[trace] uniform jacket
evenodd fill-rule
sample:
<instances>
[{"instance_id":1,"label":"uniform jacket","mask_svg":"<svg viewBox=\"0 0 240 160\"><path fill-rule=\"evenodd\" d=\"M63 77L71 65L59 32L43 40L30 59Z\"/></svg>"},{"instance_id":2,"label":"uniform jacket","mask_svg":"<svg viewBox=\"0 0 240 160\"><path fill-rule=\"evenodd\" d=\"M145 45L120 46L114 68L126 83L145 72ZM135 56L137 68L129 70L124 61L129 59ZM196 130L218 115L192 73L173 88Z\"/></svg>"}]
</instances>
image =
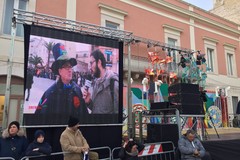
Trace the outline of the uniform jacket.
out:
<instances>
[{"instance_id":1,"label":"uniform jacket","mask_svg":"<svg viewBox=\"0 0 240 160\"><path fill-rule=\"evenodd\" d=\"M69 128L66 128L61 135L60 140L60 142L62 149L63 152L70 152L65 154L64 155L64 160L81 160L82 158L82 147L87 148L89 148L89 146L86 140L83 136L80 130L78 130L75 132Z\"/></svg>"},{"instance_id":2,"label":"uniform jacket","mask_svg":"<svg viewBox=\"0 0 240 160\"><path fill-rule=\"evenodd\" d=\"M48 89L45 92L42 97L35 112L35 114L59 114L70 115L78 117L81 114L88 114L88 111L86 107L85 102L82 97L82 93L80 89L76 83L72 81L69 86L64 85L60 79L59 81L55 83Z\"/></svg>"},{"instance_id":3,"label":"uniform jacket","mask_svg":"<svg viewBox=\"0 0 240 160\"><path fill-rule=\"evenodd\" d=\"M29 145L26 151L26 156L31 156L46 155L50 155L52 151L52 149L50 145L46 142L40 143L37 142L36 139L30 144ZM35 158L37 160L46 160L46 157L41 157L43 158ZM34 151L32 150L36 148L40 148L39 149L38 151ZM34 160L34 158L29 158L31 159L29 160Z\"/></svg>"},{"instance_id":4,"label":"uniform jacket","mask_svg":"<svg viewBox=\"0 0 240 160\"><path fill-rule=\"evenodd\" d=\"M25 154L26 148L27 150L28 143L26 137L24 136L24 132L21 128L18 132L16 136L12 137L9 134L8 129L7 129L3 131L2 136L0 140L0 157L11 157L17 160L21 159Z\"/></svg>"},{"instance_id":5,"label":"uniform jacket","mask_svg":"<svg viewBox=\"0 0 240 160\"><path fill-rule=\"evenodd\" d=\"M193 141L194 145L193 147L192 142L189 141L186 137L187 136L183 136L179 139L178 144L178 145L181 155L181 159L184 160L201 160L201 158L199 158L202 157L205 155L205 150L203 146L199 140L200 139L195 138ZM193 152L194 154L195 149L197 149L200 153L200 155L200 157L198 157L194 157Z\"/></svg>"},{"instance_id":6,"label":"uniform jacket","mask_svg":"<svg viewBox=\"0 0 240 160\"><path fill-rule=\"evenodd\" d=\"M119 97L119 79L117 74L109 70L106 70L106 73L104 77L102 78L95 79L93 85L92 97L91 98L92 100L89 106L89 107L92 111L93 114L107 114L118 113ZM111 84L112 82L112 86Z\"/></svg>"}]
</instances>

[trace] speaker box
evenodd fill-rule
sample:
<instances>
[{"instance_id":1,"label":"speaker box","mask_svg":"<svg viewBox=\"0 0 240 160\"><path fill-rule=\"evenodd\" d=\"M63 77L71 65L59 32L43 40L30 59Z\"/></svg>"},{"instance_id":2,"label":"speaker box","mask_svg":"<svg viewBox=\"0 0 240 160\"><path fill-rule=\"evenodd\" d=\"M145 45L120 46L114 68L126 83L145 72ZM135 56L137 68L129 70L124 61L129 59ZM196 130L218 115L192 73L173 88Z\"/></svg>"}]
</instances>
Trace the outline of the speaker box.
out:
<instances>
[{"instance_id":1,"label":"speaker box","mask_svg":"<svg viewBox=\"0 0 240 160\"><path fill-rule=\"evenodd\" d=\"M202 104L202 102L200 94L184 93L180 93L175 95L170 95L168 98L169 102L174 103L187 104L187 105L191 104L195 104L198 105Z\"/></svg>"},{"instance_id":2,"label":"speaker box","mask_svg":"<svg viewBox=\"0 0 240 160\"><path fill-rule=\"evenodd\" d=\"M177 108L179 110L180 114L196 115L200 115L204 114L203 106L201 105L193 105L189 104L191 105L183 104L179 104L177 105L170 105L169 108Z\"/></svg>"},{"instance_id":3,"label":"speaker box","mask_svg":"<svg viewBox=\"0 0 240 160\"><path fill-rule=\"evenodd\" d=\"M177 124L147 124L147 143L153 143L158 142L171 141L173 142L175 147L177 146L179 137L178 138L179 131L178 133L178 128Z\"/></svg>"},{"instance_id":4,"label":"speaker box","mask_svg":"<svg viewBox=\"0 0 240 160\"><path fill-rule=\"evenodd\" d=\"M195 84L179 83L178 84L174 84L170 86L169 87L168 89L169 93L187 93L200 94L199 89L199 85Z\"/></svg>"},{"instance_id":5,"label":"speaker box","mask_svg":"<svg viewBox=\"0 0 240 160\"><path fill-rule=\"evenodd\" d=\"M156 103L151 103L150 110L164 109L170 108L169 107L169 102L154 102Z\"/></svg>"}]
</instances>

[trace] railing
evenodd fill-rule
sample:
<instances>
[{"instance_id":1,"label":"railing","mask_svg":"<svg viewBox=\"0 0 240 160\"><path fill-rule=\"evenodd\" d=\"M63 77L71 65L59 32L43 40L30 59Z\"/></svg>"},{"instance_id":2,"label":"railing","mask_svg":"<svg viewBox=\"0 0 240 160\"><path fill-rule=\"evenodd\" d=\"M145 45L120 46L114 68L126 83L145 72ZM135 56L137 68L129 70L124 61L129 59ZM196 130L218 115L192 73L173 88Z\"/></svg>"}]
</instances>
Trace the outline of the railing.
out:
<instances>
[{"instance_id":1,"label":"railing","mask_svg":"<svg viewBox=\"0 0 240 160\"><path fill-rule=\"evenodd\" d=\"M149 143L145 144L144 150L139 153L138 157L142 158L140 159L143 160L174 160L175 152L175 148L173 142L169 142L171 141L167 142ZM122 147L117 147L112 150L108 146L104 146L104 147L91 148L90 150L99 152L102 150L104 150L108 152L106 155L105 157L100 157L101 159L99 160L119 160L118 153L121 148ZM57 153L52 153L49 155L30 156L26 156L22 158L20 159L22 160L27 160L30 158L49 157L57 156L62 155L67 153L69 152L55 152ZM15 160L14 158L10 157L0 157L0 160Z\"/></svg>"},{"instance_id":2,"label":"railing","mask_svg":"<svg viewBox=\"0 0 240 160\"><path fill-rule=\"evenodd\" d=\"M92 148L89 150L94 151L107 150L108 154L107 157L101 157L101 159L99 160L111 160L112 155L111 148L107 146L102 147Z\"/></svg>"},{"instance_id":3,"label":"railing","mask_svg":"<svg viewBox=\"0 0 240 160\"><path fill-rule=\"evenodd\" d=\"M53 156L62 155L68 152L56 152L54 153L49 154L51 155L46 155L32 156L26 156L20 159L23 160L28 160L30 158L35 158L44 157L48 157Z\"/></svg>"},{"instance_id":4,"label":"railing","mask_svg":"<svg viewBox=\"0 0 240 160\"><path fill-rule=\"evenodd\" d=\"M173 142L169 142L171 141L167 142L163 142L153 143L149 143L145 144L145 146L144 150L139 153L138 157L142 158L140 159L143 160L174 160L175 156L175 148ZM112 160L119 160L118 153L120 151L121 147L117 147L112 150Z\"/></svg>"},{"instance_id":5,"label":"railing","mask_svg":"<svg viewBox=\"0 0 240 160\"><path fill-rule=\"evenodd\" d=\"M112 160L120 160L120 158L118 156L119 150L120 152L121 147L115 147L112 151Z\"/></svg>"},{"instance_id":6,"label":"railing","mask_svg":"<svg viewBox=\"0 0 240 160\"><path fill-rule=\"evenodd\" d=\"M180 139L181 135L181 121L180 117L179 110L175 108L169 108L167 109L163 109L149 110L137 111L133 113L138 119L138 121L137 122L134 118L132 124L133 123L136 126L138 126L140 142L144 142L143 141L144 130L147 130L147 125L150 124L151 118L155 118L159 120L159 123L166 124L177 124L178 128L178 136ZM137 137L139 135L135 135L134 133L133 137ZM170 121L170 119L174 119L174 121ZM133 128L138 128L136 127L135 127ZM134 117L135 119L135 116L133 116Z\"/></svg>"},{"instance_id":7,"label":"railing","mask_svg":"<svg viewBox=\"0 0 240 160\"><path fill-rule=\"evenodd\" d=\"M16 160L14 158L10 157L0 157L0 160Z\"/></svg>"},{"instance_id":8,"label":"railing","mask_svg":"<svg viewBox=\"0 0 240 160\"><path fill-rule=\"evenodd\" d=\"M102 147L92 148L89 150L93 151L97 151L99 152L101 150L107 150L107 152L108 152L106 157L103 157L99 160L111 160L112 155L110 154L112 153L110 147L106 146ZM47 157L51 157L61 155L69 153L67 152L58 152L54 153L49 154L51 155L47 155L31 156L26 156L20 159L23 160L29 160L27 159L32 158ZM12 158L11 158L10 160L16 160ZM3 158L5 160L9 160L4 158ZM2 159L1 157L0 160Z\"/></svg>"}]
</instances>

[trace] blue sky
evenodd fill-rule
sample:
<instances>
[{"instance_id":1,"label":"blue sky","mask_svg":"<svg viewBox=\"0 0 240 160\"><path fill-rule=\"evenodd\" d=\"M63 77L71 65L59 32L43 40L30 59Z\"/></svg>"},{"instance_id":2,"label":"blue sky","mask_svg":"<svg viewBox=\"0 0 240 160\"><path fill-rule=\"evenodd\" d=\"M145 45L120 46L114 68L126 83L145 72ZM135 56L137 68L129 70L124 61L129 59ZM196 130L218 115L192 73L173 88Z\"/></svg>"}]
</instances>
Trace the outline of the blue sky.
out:
<instances>
[{"instance_id":1,"label":"blue sky","mask_svg":"<svg viewBox=\"0 0 240 160\"><path fill-rule=\"evenodd\" d=\"M194 5L198 7L208 11L213 8L213 1L211 0L182 0L184 1Z\"/></svg>"}]
</instances>

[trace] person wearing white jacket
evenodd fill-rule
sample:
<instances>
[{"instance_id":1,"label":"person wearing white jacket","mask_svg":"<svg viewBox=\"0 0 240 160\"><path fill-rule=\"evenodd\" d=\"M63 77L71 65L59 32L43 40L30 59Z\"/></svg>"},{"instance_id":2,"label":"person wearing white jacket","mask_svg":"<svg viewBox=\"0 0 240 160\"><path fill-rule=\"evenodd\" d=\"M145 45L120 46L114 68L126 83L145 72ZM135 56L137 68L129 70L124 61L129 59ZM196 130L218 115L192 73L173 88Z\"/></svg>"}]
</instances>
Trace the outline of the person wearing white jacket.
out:
<instances>
[{"instance_id":1,"label":"person wearing white jacket","mask_svg":"<svg viewBox=\"0 0 240 160\"><path fill-rule=\"evenodd\" d=\"M157 78L156 76L155 85L154 98L154 102L159 102L160 101L160 97L159 90L160 92L159 88L163 82L162 81L157 79Z\"/></svg>"}]
</instances>

